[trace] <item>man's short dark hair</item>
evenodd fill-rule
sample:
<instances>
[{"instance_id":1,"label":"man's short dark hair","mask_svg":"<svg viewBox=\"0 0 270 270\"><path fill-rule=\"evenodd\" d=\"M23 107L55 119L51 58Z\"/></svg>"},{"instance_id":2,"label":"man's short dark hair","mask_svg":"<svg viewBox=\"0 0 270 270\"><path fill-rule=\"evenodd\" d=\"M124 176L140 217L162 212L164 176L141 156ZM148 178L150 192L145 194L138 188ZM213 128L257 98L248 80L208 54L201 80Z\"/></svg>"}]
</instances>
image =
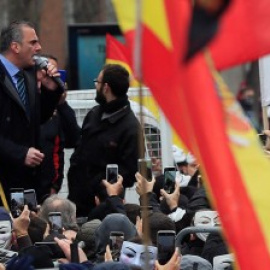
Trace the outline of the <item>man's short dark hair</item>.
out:
<instances>
[{"instance_id":1,"label":"man's short dark hair","mask_svg":"<svg viewBox=\"0 0 270 270\"><path fill-rule=\"evenodd\" d=\"M137 216L140 216L140 211L141 209L139 205L137 204L128 203L124 205L124 208L128 217L133 224L136 224L136 220Z\"/></svg>"},{"instance_id":2,"label":"man's short dark hair","mask_svg":"<svg viewBox=\"0 0 270 270\"><path fill-rule=\"evenodd\" d=\"M23 20L19 20L21 21L15 21L11 23L6 27L2 29L0 39L0 52L6 52L9 48L11 43L15 41L16 42L21 43L23 38L22 28L23 26L27 26L34 29L35 28L33 24L31 22Z\"/></svg>"},{"instance_id":3,"label":"man's short dark hair","mask_svg":"<svg viewBox=\"0 0 270 270\"><path fill-rule=\"evenodd\" d=\"M94 195L97 196L100 202L105 202L108 197L109 197L107 193L107 191L105 187L101 182L99 186L99 187L94 190Z\"/></svg>"},{"instance_id":4,"label":"man's short dark hair","mask_svg":"<svg viewBox=\"0 0 270 270\"><path fill-rule=\"evenodd\" d=\"M176 166L187 166L188 164L186 160L184 161L175 163L178 165Z\"/></svg>"},{"instance_id":5,"label":"man's short dark hair","mask_svg":"<svg viewBox=\"0 0 270 270\"><path fill-rule=\"evenodd\" d=\"M102 83L107 83L110 87L112 91L113 94L117 97L125 96L128 90L129 86L129 74L127 70L123 67L121 65L115 64L108 64L104 66L103 71L103 76Z\"/></svg>"},{"instance_id":6,"label":"man's short dark hair","mask_svg":"<svg viewBox=\"0 0 270 270\"><path fill-rule=\"evenodd\" d=\"M155 212L149 216L149 225L150 237L152 242L156 247L157 245L157 234L159 230L174 230L175 232L175 223L166 215L160 212Z\"/></svg>"},{"instance_id":7,"label":"man's short dark hair","mask_svg":"<svg viewBox=\"0 0 270 270\"><path fill-rule=\"evenodd\" d=\"M31 239L32 243L38 242L42 242L44 237L45 232L47 227L47 222L44 220L38 217L34 217L36 216L30 218L30 223L28 229L28 233Z\"/></svg>"}]
</instances>

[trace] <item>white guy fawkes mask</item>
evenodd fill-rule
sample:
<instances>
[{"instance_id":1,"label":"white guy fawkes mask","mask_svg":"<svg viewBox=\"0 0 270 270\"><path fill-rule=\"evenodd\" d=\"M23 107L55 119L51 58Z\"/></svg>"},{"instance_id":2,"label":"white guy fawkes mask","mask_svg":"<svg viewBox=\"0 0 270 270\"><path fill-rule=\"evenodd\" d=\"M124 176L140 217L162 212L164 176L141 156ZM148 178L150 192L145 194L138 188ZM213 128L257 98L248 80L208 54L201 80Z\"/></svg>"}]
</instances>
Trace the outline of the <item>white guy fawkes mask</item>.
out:
<instances>
[{"instance_id":1,"label":"white guy fawkes mask","mask_svg":"<svg viewBox=\"0 0 270 270\"><path fill-rule=\"evenodd\" d=\"M207 210L203 210L195 213L194 220L194 226L202 226L213 227L220 224L219 219L219 215L217 211ZM206 241L207 237L208 237L209 233L196 233L197 237L203 241Z\"/></svg>"},{"instance_id":2,"label":"white guy fawkes mask","mask_svg":"<svg viewBox=\"0 0 270 270\"><path fill-rule=\"evenodd\" d=\"M122 247L119 261L122 263L133 266L143 268L145 268L145 264L147 259L147 252L144 245L138 244L132 242L126 241L124 241ZM154 265L155 261L157 258L157 247L151 246L147 246L148 252L150 269L154 269Z\"/></svg>"},{"instance_id":3,"label":"white guy fawkes mask","mask_svg":"<svg viewBox=\"0 0 270 270\"><path fill-rule=\"evenodd\" d=\"M11 230L12 230L11 226L11 222L8 220L2 220L4 221L0 221L0 248L2 248L9 249L11 244L12 234Z\"/></svg>"}]
</instances>

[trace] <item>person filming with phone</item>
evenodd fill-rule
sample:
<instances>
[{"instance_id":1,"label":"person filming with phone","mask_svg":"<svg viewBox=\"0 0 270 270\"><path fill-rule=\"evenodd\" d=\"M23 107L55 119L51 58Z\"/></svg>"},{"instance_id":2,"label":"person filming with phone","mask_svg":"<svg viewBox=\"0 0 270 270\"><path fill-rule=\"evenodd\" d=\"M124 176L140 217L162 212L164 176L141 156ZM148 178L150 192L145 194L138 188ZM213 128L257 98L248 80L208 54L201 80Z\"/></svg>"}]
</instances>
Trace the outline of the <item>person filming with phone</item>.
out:
<instances>
[{"instance_id":1,"label":"person filming with phone","mask_svg":"<svg viewBox=\"0 0 270 270\"><path fill-rule=\"evenodd\" d=\"M99 104L90 110L86 116L83 123L80 143L71 157L70 162L70 168L68 174L69 199L73 201L77 207L77 216L87 216L90 211L95 205L94 197L95 191L100 188L101 180L106 178L106 168L108 164L117 164L118 172L123 178L123 184L124 188L133 186L137 169L137 160L139 157L139 137L143 135L139 122L131 109L127 94L129 87L129 74L127 70L120 65L112 64L105 66L101 71L95 81L96 91L96 96L95 100Z\"/></svg>"},{"instance_id":2,"label":"person filming with phone","mask_svg":"<svg viewBox=\"0 0 270 270\"><path fill-rule=\"evenodd\" d=\"M44 158L44 154L39 149L39 133L40 123L45 122L53 113L63 91L62 87L57 83L55 78L60 75L54 65L48 64L38 70L35 59L42 49L33 25L27 21L16 21L2 29L0 39L0 142L0 181L7 197L10 188L33 188L38 190L39 186L37 175L37 171Z\"/></svg>"}]
</instances>

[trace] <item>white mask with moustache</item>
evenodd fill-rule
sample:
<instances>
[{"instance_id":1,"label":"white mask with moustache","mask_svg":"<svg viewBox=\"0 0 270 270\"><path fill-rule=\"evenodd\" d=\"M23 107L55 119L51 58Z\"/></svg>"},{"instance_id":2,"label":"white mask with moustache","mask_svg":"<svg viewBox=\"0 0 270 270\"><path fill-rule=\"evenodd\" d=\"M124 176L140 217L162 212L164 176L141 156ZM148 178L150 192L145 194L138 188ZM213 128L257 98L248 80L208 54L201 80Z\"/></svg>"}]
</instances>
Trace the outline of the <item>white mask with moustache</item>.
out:
<instances>
[{"instance_id":1,"label":"white mask with moustache","mask_svg":"<svg viewBox=\"0 0 270 270\"><path fill-rule=\"evenodd\" d=\"M219 225L219 215L217 211L207 210L202 210L204 211L199 211L195 213L194 220L194 224L195 228L197 226L204 227L202 226L209 227L213 227L217 225ZM208 237L209 233L196 233L197 237L203 241L206 241L207 237Z\"/></svg>"},{"instance_id":2,"label":"white mask with moustache","mask_svg":"<svg viewBox=\"0 0 270 270\"><path fill-rule=\"evenodd\" d=\"M144 245L138 244L132 242L126 241L124 241L122 247L119 261L122 263L132 266L141 268L145 268L146 261L148 256L150 269L154 269L154 265L155 261L157 258L157 247L151 246L147 246L147 250L146 250Z\"/></svg>"}]
</instances>

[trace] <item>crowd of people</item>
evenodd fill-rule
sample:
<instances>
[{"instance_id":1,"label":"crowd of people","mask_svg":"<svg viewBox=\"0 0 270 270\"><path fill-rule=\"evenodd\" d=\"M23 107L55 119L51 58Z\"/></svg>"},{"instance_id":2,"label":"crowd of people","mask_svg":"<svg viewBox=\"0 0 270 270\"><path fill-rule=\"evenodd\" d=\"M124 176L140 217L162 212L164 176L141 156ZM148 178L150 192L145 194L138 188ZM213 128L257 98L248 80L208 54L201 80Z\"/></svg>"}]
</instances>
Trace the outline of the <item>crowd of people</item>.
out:
<instances>
[{"instance_id":1,"label":"crowd of people","mask_svg":"<svg viewBox=\"0 0 270 270\"><path fill-rule=\"evenodd\" d=\"M1 229L0 242L0 258L3 250L12 252L2 269L33 269L60 267L60 269L190 269L231 269L233 260L219 231L211 234L206 230L214 227L220 228L219 214L212 207L207 196L200 173L200 167L196 160L191 154L187 154L176 146L173 146L172 151L175 163L175 188L168 193L163 188L166 184L166 177L162 174L149 181L137 171L135 175L136 181L136 191L139 196L139 204L125 203L121 196L123 192L123 177L119 174L116 183L110 183L104 178L101 183L104 189L99 189L94 193L96 206L90 210L87 220L82 220L77 217L76 206L72 201L66 198L62 198L56 194L49 196L40 206L30 211L26 204L18 217L12 219L9 212L5 208L0 208L0 225ZM177 236L187 228L192 229L179 241ZM50 217L60 212L60 221L55 221ZM206 229L197 232L198 228ZM54 222L60 225L55 227ZM180 180L185 176L185 181ZM117 233L117 238L112 237Z\"/></svg>"},{"instance_id":2,"label":"crowd of people","mask_svg":"<svg viewBox=\"0 0 270 270\"><path fill-rule=\"evenodd\" d=\"M217 212L211 207L206 192L199 174L199 166L194 158L177 159L186 155L174 146L173 151L177 167L182 167L183 169L177 171L179 176L183 174L184 168L193 173L189 175L190 179L185 182L176 181L174 191L168 194L162 187L166 180L162 174L148 182L138 171L136 175L136 191L139 196L139 204L126 203L121 197L123 189L123 177L119 175L116 183L111 183L103 179L104 192L101 194L97 192L95 196L97 205L90 211L88 219L81 224L76 216L76 205L67 198L62 198L55 194L48 197L37 210L30 211L26 205L17 218L11 218L10 214L5 208L0 208L0 224L2 232L0 236L0 256L2 248L14 252L13 258L8 260L6 269L28 269L32 266L36 268L51 268L61 264L62 269L94 269L98 268L131 269L213 269L213 265L219 269L229 269L230 264L233 260L220 234L194 231L185 235L180 244L170 240L165 235L172 235L174 239L184 228L199 228L220 227L219 217ZM52 213L61 213L61 225L55 228L51 217ZM112 234L118 232L118 242L112 243ZM215 266L216 257L227 255ZM77 248L75 254L71 247L73 245ZM18 268L23 266L29 268Z\"/></svg>"},{"instance_id":3,"label":"crowd of people","mask_svg":"<svg viewBox=\"0 0 270 270\"><path fill-rule=\"evenodd\" d=\"M0 208L0 264L0 269L33 269L58 267L64 269L232 269L233 257L229 252L220 231L221 226L218 213L210 204L200 171L200 166L194 156L173 145L171 150L175 165L168 175L160 170L160 174L148 179L144 173L138 169L138 160L145 157L143 129L131 109L127 94L129 87L129 74L125 68L114 64L104 66L95 80L97 105L88 112L81 128L77 124L75 114L66 101L65 87L55 78L59 78L57 59L51 55L42 54L47 61L45 66L36 63L34 56L41 56L41 47L33 25L25 20L12 23L1 31L0 44L0 190L1 202L4 207ZM63 148L74 148L68 173L68 198L62 198L58 195L63 179ZM8 203L10 191L18 188L35 191L34 201L17 204L18 192L14 196L12 204ZM138 204L125 203L125 188L135 185L139 198ZM106 179L106 169L109 164L118 166L116 181L111 182ZM244 94L250 92L242 92L242 103L247 103L249 97L243 98ZM188 228L187 232L182 238L178 236ZM155 159L155 167L161 164Z\"/></svg>"}]
</instances>

